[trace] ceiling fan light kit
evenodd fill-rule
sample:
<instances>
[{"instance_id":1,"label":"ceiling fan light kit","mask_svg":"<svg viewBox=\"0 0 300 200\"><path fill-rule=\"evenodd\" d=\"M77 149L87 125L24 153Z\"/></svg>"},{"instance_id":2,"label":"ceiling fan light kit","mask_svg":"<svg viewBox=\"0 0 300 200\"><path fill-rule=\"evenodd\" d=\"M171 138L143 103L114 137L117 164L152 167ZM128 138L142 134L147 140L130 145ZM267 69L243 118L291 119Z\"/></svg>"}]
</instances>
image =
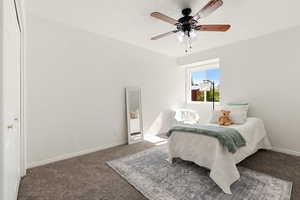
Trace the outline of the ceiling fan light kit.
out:
<instances>
[{"instance_id":1,"label":"ceiling fan light kit","mask_svg":"<svg viewBox=\"0 0 300 200\"><path fill-rule=\"evenodd\" d=\"M158 12L151 13L151 16L176 26L176 30L175 30L162 34L156 36L151 38L151 40L157 40L170 35L177 34L177 39L178 37L179 42L183 42L185 45L185 52L187 53L191 52L192 48L192 41L197 37L196 31L210 31L225 32L232 26L228 25L198 25L199 20L207 16L223 5L223 0L210 0L206 5L193 16L190 15L192 12L191 8L186 8L182 10L183 17L177 20Z\"/></svg>"}]
</instances>

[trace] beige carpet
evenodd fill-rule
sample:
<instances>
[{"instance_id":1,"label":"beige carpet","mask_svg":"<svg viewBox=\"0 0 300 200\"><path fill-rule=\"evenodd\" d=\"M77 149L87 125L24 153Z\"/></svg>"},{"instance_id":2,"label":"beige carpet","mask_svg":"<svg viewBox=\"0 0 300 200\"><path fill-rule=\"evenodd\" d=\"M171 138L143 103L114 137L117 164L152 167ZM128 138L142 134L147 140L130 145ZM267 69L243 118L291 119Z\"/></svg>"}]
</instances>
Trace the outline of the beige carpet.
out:
<instances>
[{"instance_id":1,"label":"beige carpet","mask_svg":"<svg viewBox=\"0 0 300 200\"><path fill-rule=\"evenodd\" d=\"M106 161L112 160L141 151L154 146L154 145L148 142L131 145L124 145L108 149L94 153L55 163L35 168L28 170L28 174L21 182L18 200L142 200L147 199L135 189L106 164ZM296 157L269 151L259 151L254 155L243 161L240 165L269 175L293 182L292 200L298 200L300 196L300 157Z\"/></svg>"}]
</instances>

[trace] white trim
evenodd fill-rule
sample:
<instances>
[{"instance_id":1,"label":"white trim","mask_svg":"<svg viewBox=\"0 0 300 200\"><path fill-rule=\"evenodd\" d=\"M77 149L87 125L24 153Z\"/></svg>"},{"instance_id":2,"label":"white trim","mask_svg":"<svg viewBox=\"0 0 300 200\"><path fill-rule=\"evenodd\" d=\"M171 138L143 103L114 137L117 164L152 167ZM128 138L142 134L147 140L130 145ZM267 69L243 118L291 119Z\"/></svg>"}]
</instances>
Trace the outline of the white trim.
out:
<instances>
[{"instance_id":1,"label":"white trim","mask_svg":"<svg viewBox=\"0 0 300 200\"><path fill-rule=\"evenodd\" d=\"M206 105L205 104L210 105L214 102L205 101L207 102L202 101L204 102L200 101L187 101L187 104L202 104ZM215 106L218 106L222 104L219 102L215 102Z\"/></svg>"},{"instance_id":2,"label":"white trim","mask_svg":"<svg viewBox=\"0 0 300 200\"><path fill-rule=\"evenodd\" d=\"M191 101L191 73L197 71L213 69L219 69L220 65L220 59L218 58L215 59L207 60L193 63L185 65L180 66L183 67L185 67L185 100L186 104L212 103L213 102L202 101L204 102Z\"/></svg>"},{"instance_id":3,"label":"white trim","mask_svg":"<svg viewBox=\"0 0 300 200\"><path fill-rule=\"evenodd\" d=\"M126 140L122 140L122 141L115 142L112 144L85 150L73 153L70 153L54 157L49 159L38 161L33 162L29 164L28 168L31 168L40 166L48 164L59 161L68 159L83 155L95 152L109 148L120 145L126 144ZM296 156L300 156L300 152L299 152L292 150L281 148L276 147L272 147L271 151L273 151L283 153L290 155Z\"/></svg>"},{"instance_id":4,"label":"white trim","mask_svg":"<svg viewBox=\"0 0 300 200\"><path fill-rule=\"evenodd\" d=\"M19 190L21 179L18 179L15 189L15 192L14 199L17 199L18 197Z\"/></svg>"},{"instance_id":5,"label":"white trim","mask_svg":"<svg viewBox=\"0 0 300 200\"><path fill-rule=\"evenodd\" d=\"M187 68L201 66L206 65L210 65L215 63L219 63L220 61L220 59L218 58L214 58L216 59L205 60L201 61L188 64L182 65L179 66L182 67Z\"/></svg>"},{"instance_id":6,"label":"white trim","mask_svg":"<svg viewBox=\"0 0 300 200\"><path fill-rule=\"evenodd\" d=\"M21 39L20 38L21 43L20 56L20 70L21 68L20 73L21 74L20 81L20 88L21 92L20 97L20 103L21 101L20 110L20 172L21 177L25 176L26 175L27 165L27 136L25 130L25 23L25 18L24 20L25 15L24 10L25 12L24 3L25 2L17 1L19 2L18 6L19 6L20 17L21 27L21 31L20 35Z\"/></svg>"},{"instance_id":7,"label":"white trim","mask_svg":"<svg viewBox=\"0 0 300 200\"><path fill-rule=\"evenodd\" d=\"M300 156L300 152L295 151L293 150L282 148L276 147L272 147L272 151L278 152L291 155L296 156Z\"/></svg>"},{"instance_id":8,"label":"white trim","mask_svg":"<svg viewBox=\"0 0 300 200\"><path fill-rule=\"evenodd\" d=\"M29 164L28 167L29 168L31 168L44 165L55 162L68 159L79 156L95 152L109 148L120 145L126 144L128 142L125 140L121 140L112 143L108 145L104 145L97 147L80 151L79 152L69 153L58 156L51 158L39 161L35 161Z\"/></svg>"},{"instance_id":9,"label":"white trim","mask_svg":"<svg viewBox=\"0 0 300 200\"><path fill-rule=\"evenodd\" d=\"M21 101L20 123L20 151L21 159L20 163L21 165L20 167L21 171L21 175L22 177L26 175L27 165L27 136L25 130L25 66L24 57L25 53L24 48L24 34L22 34L22 38L21 43L22 47L21 54Z\"/></svg>"}]
</instances>

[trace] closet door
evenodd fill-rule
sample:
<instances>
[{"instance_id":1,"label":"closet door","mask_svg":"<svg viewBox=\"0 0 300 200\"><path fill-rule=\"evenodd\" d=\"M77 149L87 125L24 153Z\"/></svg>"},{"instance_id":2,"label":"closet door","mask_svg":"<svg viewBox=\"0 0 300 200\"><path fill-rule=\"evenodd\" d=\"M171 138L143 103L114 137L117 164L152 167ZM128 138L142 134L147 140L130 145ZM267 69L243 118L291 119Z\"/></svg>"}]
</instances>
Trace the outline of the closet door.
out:
<instances>
[{"instance_id":1,"label":"closet door","mask_svg":"<svg viewBox=\"0 0 300 200\"><path fill-rule=\"evenodd\" d=\"M3 137L4 147L3 151L4 155L4 174L3 199L8 200L16 200L20 178L21 177L20 170L20 104L21 106L20 95L21 91L20 88L21 78L20 74L21 66L20 47L21 43L20 36L20 29L17 18L17 13L15 7L15 0L3 0L4 16L4 32L3 39L4 37L3 45L4 49L3 56L3 124Z\"/></svg>"}]
</instances>

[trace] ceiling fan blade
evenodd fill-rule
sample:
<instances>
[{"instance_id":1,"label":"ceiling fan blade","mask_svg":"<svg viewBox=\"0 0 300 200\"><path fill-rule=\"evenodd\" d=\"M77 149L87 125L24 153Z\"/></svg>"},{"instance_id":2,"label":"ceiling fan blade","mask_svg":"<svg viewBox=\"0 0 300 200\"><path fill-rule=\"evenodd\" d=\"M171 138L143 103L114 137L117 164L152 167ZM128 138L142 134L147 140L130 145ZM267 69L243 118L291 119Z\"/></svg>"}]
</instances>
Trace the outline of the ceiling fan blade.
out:
<instances>
[{"instance_id":1,"label":"ceiling fan blade","mask_svg":"<svg viewBox=\"0 0 300 200\"><path fill-rule=\"evenodd\" d=\"M151 38L151 40L155 40L160 39L167 36L171 35L178 32L178 30L173 30L175 31L172 31L158 35Z\"/></svg>"},{"instance_id":2,"label":"ceiling fan blade","mask_svg":"<svg viewBox=\"0 0 300 200\"><path fill-rule=\"evenodd\" d=\"M177 20L167 16L161 13L157 12L152 12L154 13L151 13L152 18L153 17L161 20L174 25L179 23Z\"/></svg>"},{"instance_id":3,"label":"ceiling fan blade","mask_svg":"<svg viewBox=\"0 0 300 200\"><path fill-rule=\"evenodd\" d=\"M209 15L217 9L223 5L223 1L221 0L210 0L201 10L197 12L195 16L192 18L197 21L198 20L201 18L203 18Z\"/></svg>"},{"instance_id":4,"label":"ceiling fan blade","mask_svg":"<svg viewBox=\"0 0 300 200\"><path fill-rule=\"evenodd\" d=\"M195 27L195 30L200 31L215 31L224 32L228 30L231 26L232 25L199 25Z\"/></svg>"}]
</instances>

